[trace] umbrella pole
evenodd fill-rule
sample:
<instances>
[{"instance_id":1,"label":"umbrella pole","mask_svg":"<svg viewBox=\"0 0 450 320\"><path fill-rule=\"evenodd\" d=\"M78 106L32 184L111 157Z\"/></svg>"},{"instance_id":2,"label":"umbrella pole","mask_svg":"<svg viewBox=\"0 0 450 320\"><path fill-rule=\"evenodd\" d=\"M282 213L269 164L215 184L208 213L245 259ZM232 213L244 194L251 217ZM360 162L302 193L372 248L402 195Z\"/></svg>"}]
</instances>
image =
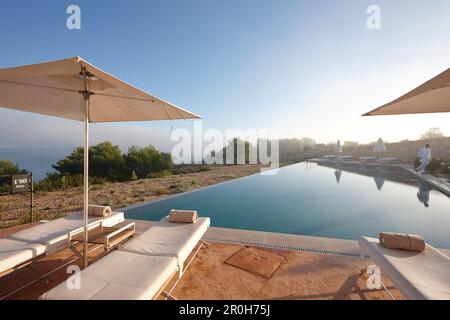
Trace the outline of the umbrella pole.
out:
<instances>
[{"instance_id":1,"label":"umbrella pole","mask_svg":"<svg viewBox=\"0 0 450 320\"><path fill-rule=\"evenodd\" d=\"M83 247L83 267L86 268L88 264L88 207L89 203L88 190L88 182L89 172L88 168L89 150L89 98L84 100L85 104L84 134L84 185L83 183L84 189L84 207L83 222L84 226Z\"/></svg>"},{"instance_id":2,"label":"umbrella pole","mask_svg":"<svg viewBox=\"0 0 450 320\"><path fill-rule=\"evenodd\" d=\"M88 198L89 185L88 181L89 175L89 164L88 166L89 158L89 118L90 96L93 94L89 90L88 76L86 68L82 66L81 70L81 74L83 78L84 86L84 91L79 91L83 96L83 100L85 104L84 121L84 185L83 183L84 191L83 227L83 266L85 269L88 265L88 219L89 197Z\"/></svg>"}]
</instances>

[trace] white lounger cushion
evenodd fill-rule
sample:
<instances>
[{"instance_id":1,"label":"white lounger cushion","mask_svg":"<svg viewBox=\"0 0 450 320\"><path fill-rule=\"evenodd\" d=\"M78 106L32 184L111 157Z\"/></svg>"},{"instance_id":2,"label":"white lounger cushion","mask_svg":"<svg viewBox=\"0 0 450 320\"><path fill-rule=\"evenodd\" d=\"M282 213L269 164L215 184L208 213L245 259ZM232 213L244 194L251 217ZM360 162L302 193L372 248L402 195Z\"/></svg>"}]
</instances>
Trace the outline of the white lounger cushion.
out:
<instances>
[{"instance_id":1,"label":"white lounger cushion","mask_svg":"<svg viewBox=\"0 0 450 320\"><path fill-rule=\"evenodd\" d=\"M19 241L12 240L8 239L0 239L0 273L4 272L17 266L44 253L46 248L44 245L38 244L31 244Z\"/></svg>"},{"instance_id":2,"label":"white lounger cushion","mask_svg":"<svg viewBox=\"0 0 450 320\"><path fill-rule=\"evenodd\" d=\"M7 237L7 239L32 243L37 243L46 245L48 253L54 252L55 251L66 245L67 233L81 227L83 223L82 213L77 213L61 218L60 218L44 223L35 226L13 234ZM89 218L89 223L101 220L104 226L110 226L124 221L124 214L121 212L113 212L109 217L93 217Z\"/></svg>"},{"instance_id":3,"label":"white lounger cushion","mask_svg":"<svg viewBox=\"0 0 450 320\"><path fill-rule=\"evenodd\" d=\"M378 239L373 238L363 237L359 242L362 248L375 262L390 279L399 290L409 299L418 300L429 299L433 300L450 299L450 258L428 244L424 252L416 252L387 249L381 246Z\"/></svg>"},{"instance_id":4,"label":"white lounger cushion","mask_svg":"<svg viewBox=\"0 0 450 320\"><path fill-rule=\"evenodd\" d=\"M40 299L51 300L137 300L152 299L177 270L176 259L171 257L152 257L134 254L126 252L115 251L96 262L81 272L81 289L68 290L65 281L41 296Z\"/></svg>"},{"instance_id":5,"label":"white lounger cushion","mask_svg":"<svg viewBox=\"0 0 450 320\"><path fill-rule=\"evenodd\" d=\"M199 219L194 223L172 223L168 221L168 217L166 217L145 232L121 246L120 250L144 255L157 256L173 256L177 258L180 268L201 239L207 230L210 224L210 219L205 217Z\"/></svg>"},{"instance_id":6,"label":"white lounger cushion","mask_svg":"<svg viewBox=\"0 0 450 320\"><path fill-rule=\"evenodd\" d=\"M37 225L13 234L4 239L0 239L0 274L27 261L45 253L50 254L67 246L67 233L82 226L82 213L77 213L45 223ZM109 216L104 218L98 217L89 218L89 222L93 222L101 219L104 226L110 226L124 221L124 214L121 212L114 212Z\"/></svg>"}]
</instances>

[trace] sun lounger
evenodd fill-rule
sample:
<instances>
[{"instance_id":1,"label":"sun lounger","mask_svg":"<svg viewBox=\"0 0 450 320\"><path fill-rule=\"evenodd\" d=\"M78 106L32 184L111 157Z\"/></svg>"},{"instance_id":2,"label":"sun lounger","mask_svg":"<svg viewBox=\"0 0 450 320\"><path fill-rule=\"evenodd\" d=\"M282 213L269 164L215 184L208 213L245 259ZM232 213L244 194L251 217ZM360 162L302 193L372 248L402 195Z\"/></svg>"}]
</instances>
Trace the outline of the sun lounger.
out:
<instances>
[{"instance_id":1,"label":"sun lounger","mask_svg":"<svg viewBox=\"0 0 450 320\"><path fill-rule=\"evenodd\" d=\"M83 223L82 213L78 213L37 225L33 227L20 231L9 236L4 239L0 239L0 276L4 273L20 267L25 264L30 260L44 254L48 255L67 247L67 233L81 227ZM111 226L124 221L124 214L121 212L113 212L109 217L93 217L89 219L89 223L101 221L102 225L107 226Z\"/></svg>"},{"instance_id":2,"label":"sun lounger","mask_svg":"<svg viewBox=\"0 0 450 320\"><path fill-rule=\"evenodd\" d=\"M34 243L26 243L26 242L7 239L0 239L0 275L6 271L14 269L16 267L45 253L45 245Z\"/></svg>"},{"instance_id":3,"label":"sun lounger","mask_svg":"<svg viewBox=\"0 0 450 320\"><path fill-rule=\"evenodd\" d=\"M171 256L176 257L180 268L180 277L184 271L183 266L188 257L195 247L200 241L210 225L210 219L205 217L197 219L196 223L172 223L168 221L168 216L140 235L121 246L119 250L145 255L154 256Z\"/></svg>"},{"instance_id":4,"label":"sun lounger","mask_svg":"<svg viewBox=\"0 0 450 320\"><path fill-rule=\"evenodd\" d=\"M415 300L446 300L450 299L450 258L438 250L427 244L424 252L416 252L401 250L386 249L379 244L379 240L374 238L364 237L359 240L360 246L390 279L398 290L408 299Z\"/></svg>"},{"instance_id":5,"label":"sun lounger","mask_svg":"<svg viewBox=\"0 0 450 320\"><path fill-rule=\"evenodd\" d=\"M122 251L115 251L91 265L80 273L80 288L69 289L64 282L44 294L39 298L42 300L136 300L153 299L159 294L161 290L177 271L177 261L174 257L150 256L140 255Z\"/></svg>"},{"instance_id":6,"label":"sun lounger","mask_svg":"<svg viewBox=\"0 0 450 320\"><path fill-rule=\"evenodd\" d=\"M96 262L81 272L81 289L70 290L64 282L42 295L39 299L58 300L62 299L117 300L152 299L157 297L175 274L178 270L179 280L185 269L183 265L198 244L210 225L210 218L199 218L196 223L170 223L167 216L148 230L124 245L118 250ZM188 266L194 258L200 246L189 261ZM165 295L170 296L171 291ZM172 289L177 285L177 280Z\"/></svg>"}]
</instances>

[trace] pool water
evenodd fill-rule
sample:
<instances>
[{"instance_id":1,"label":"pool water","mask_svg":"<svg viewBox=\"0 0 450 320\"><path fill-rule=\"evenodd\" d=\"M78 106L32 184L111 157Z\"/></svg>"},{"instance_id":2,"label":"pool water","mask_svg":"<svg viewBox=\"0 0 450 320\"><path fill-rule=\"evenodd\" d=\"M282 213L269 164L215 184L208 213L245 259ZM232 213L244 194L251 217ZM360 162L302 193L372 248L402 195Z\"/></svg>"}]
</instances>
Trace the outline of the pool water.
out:
<instances>
[{"instance_id":1,"label":"pool water","mask_svg":"<svg viewBox=\"0 0 450 320\"><path fill-rule=\"evenodd\" d=\"M209 216L213 226L314 236L356 240L363 235L376 237L379 231L401 232L421 234L432 245L442 248L450 248L450 199L443 194L416 180L412 175L401 169L334 167L327 167L308 162L281 168L276 175L256 175L147 203L125 209L126 218L156 221L166 216L171 208L197 210L200 216Z\"/></svg>"}]
</instances>

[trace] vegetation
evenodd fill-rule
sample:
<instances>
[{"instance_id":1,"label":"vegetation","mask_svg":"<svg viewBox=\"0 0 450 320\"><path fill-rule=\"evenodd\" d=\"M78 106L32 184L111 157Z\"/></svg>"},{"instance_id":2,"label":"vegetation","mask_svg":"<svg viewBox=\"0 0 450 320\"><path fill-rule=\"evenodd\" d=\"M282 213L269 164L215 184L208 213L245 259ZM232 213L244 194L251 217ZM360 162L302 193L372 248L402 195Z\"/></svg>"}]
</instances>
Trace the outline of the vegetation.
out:
<instances>
[{"instance_id":1,"label":"vegetation","mask_svg":"<svg viewBox=\"0 0 450 320\"><path fill-rule=\"evenodd\" d=\"M217 154L218 158L223 157L223 164L248 164L257 162L259 164L258 144L253 144L248 141L243 140L239 138L231 139L226 146L220 150L210 154L213 158ZM278 141L279 149L279 158L280 162L297 162L304 161L306 157L314 151L314 148L317 144L313 139L309 138L295 139L282 139ZM226 156L227 152L235 154L233 160L227 162ZM238 159L238 148L241 148L244 147L244 156ZM270 155L270 142L267 147L267 150Z\"/></svg>"},{"instance_id":2,"label":"vegetation","mask_svg":"<svg viewBox=\"0 0 450 320\"><path fill-rule=\"evenodd\" d=\"M128 177L132 176L133 172L139 178L144 178L149 176L154 173L161 173L165 171L172 171L174 166L170 154L165 153L161 153L152 146L148 146L143 148L136 146L131 146L128 151L127 155L124 156L126 167L126 173Z\"/></svg>"},{"instance_id":3,"label":"vegetation","mask_svg":"<svg viewBox=\"0 0 450 320\"><path fill-rule=\"evenodd\" d=\"M421 136L421 140L429 140L441 138L445 137L440 128L434 127L435 128L431 128Z\"/></svg>"},{"instance_id":4,"label":"vegetation","mask_svg":"<svg viewBox=\"0 0 450 320\"><path fill-rule=\"evenodd\" d=\"M449 173L449 170L450 162L442 159L438 159L432 158L429 164L426 169L428 171L431 173L439 173L437 172L444 173ZM414 167L417 168L420 164L420 160L421 159L417 158L414 161Z\"/></svg>"},{"instance_id":5,"label":"vegetation","mask_svg":"<svg viewBox=\"0 0 450 320\"><path fill-rule=\"evenodd\" d=\"M225 164L229 164L231 163L227 163L227 159L226 158L227 152L229 152L233 154L233 160L232 164L240 164L244 163L248 164L249 162L250 155L251 149L253 149L252 145L247 141L245 141L239 138L235 138L231 140L230 140L227 146L222 149L223 163ZM240 158L238 158L238 150L242 147L240 146L244 146L244 159ZM252 150L253 153L256 150Z\"/></svg>"},{"instance_id":6,"label":"vegetation","mask_svg":"<svg viewBox=\"0 0 450 320\"><path fill-rule=\"evenodd\" d=\"M355 147L359 146L359 143L355 141L345 141L344 144L346 147Z\"/></svg>"},{"instance_id":7,"label":"vegetation","mask_svg":"<svg viewBox=\"0 0 450 320\"><path fill-rule=\"evenodd\" d=\"M21 170L18 166L18 165L9 160L0 160L0 189L0 194L9 193L11 192L11 179L8 177L1 177L2 176L9 176L14 174L25 173L26 173L26 170Z\"/></svg>"},{"instance_id":8,"label":"vegetation","mask_svg":"<svg viewBox=\"0 0 450 320\"><path fill-rule=\"evenodd\" d=\"M118 145L114 145L110 142L103 142L89 148L89 180L90 184L101 184L107 182L126 181L170 174L173 168L173 163L170 154L160 152L152 146L148 146L143 148L136 146L131 146L126 154L122 153ZM72 151L72 153L52 166L58 172L46 174L48 176L36 185L36 190L43 190L66 189L72 187L78 187L83 185L84 155L84 149L79 147Z\"/></svg>"},{"instance_id":9,"label":"vegetation","mask_svg":"<svg viewBox=\"0 0 450 320\"><path fill-rule=\"evenodd\" d=\"M177 165L179 166L175 166L173 170L172 169L173 174L177 174L178 175L200 172L204 172L212 170L210 166L202 165L201 166L197 165Z\"/></svg>"},{"instance_id":10,"label":"vegetation","mask_svg":"<svg viewBox=\"0 0 450 320\"><path fill-rule=\"evenodd\" d=\"M301 139L283 139L279 140L279 158L280 162L294 162L303 161L306 155L314 151L314 148L316 144L316 141L310 138L303 138Z\"/></svg>"},{"instance_id":11,"label":"vegetation","mask_svg":"<svg viewBox=\"0 0 450 320\"><path fill-rule=\"evenodd\" d=\"M9 175L21 173L25 173L27 171L22 170L15 164L12 161L8 160L0 160L0 176L3 175Z\"/></svg>"},{"instance_id":12,"label":"vegetation","mask_svg":"<svg viewBox=\"0 0 450 320\"><path fill-rule=\"evenodd\" d=\"M106 182L131 181L147 178L155 178L167 176L174 174L180 175L211 170L212 166L202 165L182 165L174 166L170 154L160 152L152 146L141 147L131 146L124 154L118 146L108 142L103 142L89 148L90 163L89 170L89 181L91 185L102 184ZM83 183L83 170L84 152L83 148L76 148L67 156L52 166L57 172L47 174L46 178L35 185L35 189L40 191L63 190L74 187L81 187ZM316 143L312 138L304 138L300 139L279 139L279 163L291 163L303 161L312 157L335 153L335 143ZM223 148L216 151L218 156L223 158L225 164L227 151L233 151L234 158L231 164L244 163L252 163L256 160L249 158L257 156L258 146L239 138L234 138ZM432 160L427 169L431 172L449 173L449 160L444 150L447 143L441 139L434 142L434 156L439 159ZM418 148L413 142L405 140L399 143L389 144L390 155L406 159L414 159ZM372 154L372 144L367 145L345 140L343 151L356 156ZM26 172L9 160L0 160L0 176ZM427 140L443 138L443 132L438 128L430 128L421 138ZM245 152L242 159L238 159L237 151L239 145L244 147ZM7 193L10 182L5 182L0 189ZM269 155L271 151L269 143L268 148Z\"/></svg>"}]
</instances>

